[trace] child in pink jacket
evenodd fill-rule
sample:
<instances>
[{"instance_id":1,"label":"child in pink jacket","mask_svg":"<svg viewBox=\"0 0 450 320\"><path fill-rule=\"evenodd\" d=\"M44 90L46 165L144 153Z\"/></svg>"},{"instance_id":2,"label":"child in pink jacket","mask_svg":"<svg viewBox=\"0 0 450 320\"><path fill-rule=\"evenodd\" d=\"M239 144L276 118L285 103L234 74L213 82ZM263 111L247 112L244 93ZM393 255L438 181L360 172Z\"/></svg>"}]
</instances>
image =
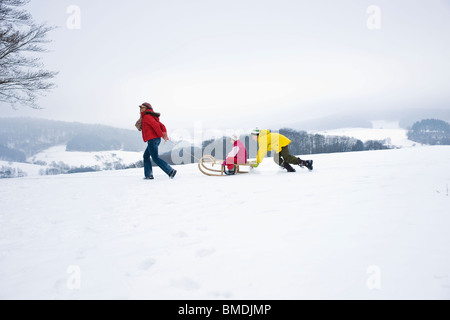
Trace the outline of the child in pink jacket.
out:
<instances>
[{"instance_id":1,"label":"child in pink jacket","mask_svg":"<svg viewBox=\"0 0 450 320\"><path fill-rule=\"evenodd\" d=\"M243 164L247 163L247 151L243 143L239 139L239 135L235 134L231 135L231 140L233 147L229 153L222 165L226 167L224 171L226 175L234 175L236 172L236 168L235 164Z\"/></svg>"}]
</instances>

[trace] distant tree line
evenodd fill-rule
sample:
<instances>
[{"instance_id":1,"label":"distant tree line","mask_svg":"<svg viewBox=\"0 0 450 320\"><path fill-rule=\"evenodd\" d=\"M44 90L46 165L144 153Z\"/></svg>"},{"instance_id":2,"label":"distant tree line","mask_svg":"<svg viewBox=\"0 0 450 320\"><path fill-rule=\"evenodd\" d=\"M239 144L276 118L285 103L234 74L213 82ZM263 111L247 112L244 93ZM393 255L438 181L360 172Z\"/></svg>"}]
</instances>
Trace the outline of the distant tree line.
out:
<instances>
[{"instance_id":1,"label":"distant tree line","mask_svg":"<svg viewBox=\"0 0 450 320\"><path fill-rule=\"evenodd\" d=\"M296 131L288 128L284 128L279 131L293 142L288 146L292 154L300 155L311 154L347 152L388 149L389 149L385 141L370 140L364 143L361 140L344 136L326 136L318 134L309 134L304 131Z\"/></svg>"},{"instance_id":2,"label":"distant tree line","mask_svg":"<svg viewBox=\"0 0 450 320\"><path fill-rule=\"evenodd\" d=\"M0 179L17 178L26 176L26 173L21 170L20 168L14 168L6 166L2 166L0 169Z\"/></svg>"},{"instance_id":3,"label":"distant tree line","mask_svg":"<svg viewBox=\"0 0 450 320\"><path fill-rule=\"evenodd\" d=\"M132 164L126 165L120 162L110 162L104 163L102 167L98 165L90 166L71 166L63 162L52 162L48 167L40 169L39 172L40 175L51 175L70 174L79 173L94 172L112 170L123 170L127 169L143 167L142 160Z\"/></svg>"},{"instance_id":4,"label":"distant tree line","mask_svg":"<svg viewBox=\"0 0 450 320\"><path fill-rule=\"evenodd\" d=\"M435 119L428 119L416 122L415 122L411 128L408 132L408 139L417 142L424 144L431 145L450 145L450 124L444 121Z\"/></svg>"}]
</instances>

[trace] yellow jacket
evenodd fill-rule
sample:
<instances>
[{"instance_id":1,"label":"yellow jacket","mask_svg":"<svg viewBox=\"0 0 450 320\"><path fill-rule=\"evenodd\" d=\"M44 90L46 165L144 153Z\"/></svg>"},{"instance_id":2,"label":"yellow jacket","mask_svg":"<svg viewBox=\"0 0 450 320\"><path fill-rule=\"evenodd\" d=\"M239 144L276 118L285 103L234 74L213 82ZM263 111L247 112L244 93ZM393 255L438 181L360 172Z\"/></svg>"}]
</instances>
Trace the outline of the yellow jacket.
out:
<instances>
[{"instance_id":1,"label":"yellow jacket","mask_svg":"<svg viewBox=\"0 0 450 320\"><path fill-rule=\"evenodd\" d=\"M290 144L292 142L288 138L278 133L271 133L267 130L261 130L258 137L258 141L259 147L257 155L257 164L261 163L268 151L274 151L277 153L281 152L282 148Z\"/></svg>"}]
</instances>

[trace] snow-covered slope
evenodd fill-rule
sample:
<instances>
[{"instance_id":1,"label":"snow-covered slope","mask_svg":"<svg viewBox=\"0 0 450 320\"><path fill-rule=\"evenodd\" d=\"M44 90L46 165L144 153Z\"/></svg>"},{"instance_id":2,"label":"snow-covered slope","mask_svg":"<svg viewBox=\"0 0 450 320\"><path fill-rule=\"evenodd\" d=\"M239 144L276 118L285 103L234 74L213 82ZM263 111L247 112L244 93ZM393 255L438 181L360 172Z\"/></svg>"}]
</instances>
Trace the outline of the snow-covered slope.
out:
<instances>
[{"instance_id":1,"label":"snow-covered slope","mask_svg":"<svg viewBox=\"0 0 450 320\"><path fill-rule=\"evenodd\" d=\"M450 146L409 148L380 151L313 155L316 169L312 172L298 168L296 173L281 172L269 158L250 174L228 177L208 177L201 174L195 165L177 166L178 174L173 181L155 167L155 181L142 181L143 169L0 180L0 299L348 299L450 299L450 258L449 251L450 199L447 188L450 183Z\"/></svg>"},{"instance_id":2,"label":"snow-covered slope","mask_svg":"<svg viewBox=\"0 0 450 320\"><path fill-rule=\"evenodd\" d=\"M419 144L408 139L407 135L407 131L399 126L398 122L375 121L372 128L344 128L332 130L320 131L314 131L313 133L332 136L346 136L355 138L365 142L369 140L386 140L389 145L397 147L410 147Z\"/></svg>"}]
</instances>

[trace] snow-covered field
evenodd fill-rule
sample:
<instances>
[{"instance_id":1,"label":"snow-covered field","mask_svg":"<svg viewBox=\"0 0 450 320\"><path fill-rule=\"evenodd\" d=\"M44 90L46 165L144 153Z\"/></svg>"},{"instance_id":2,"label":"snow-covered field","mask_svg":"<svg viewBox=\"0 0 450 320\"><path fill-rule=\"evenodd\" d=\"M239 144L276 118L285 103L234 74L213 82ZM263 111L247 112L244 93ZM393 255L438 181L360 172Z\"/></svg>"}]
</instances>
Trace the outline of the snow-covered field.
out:
<instances>
[{"instance_id":1,"label":"snow-covered field","mask_svg":"<svg viewBox=\"0 0 450 320\"><path fill-rule=\"evenodd\" d=\"M108 162L121 161L125 164L130 164L138 161L142 159L142 153L135 152L119 151L121 150L113 151L89 152L82 152L66 151L66 145L62 145L60 146L52 147L32 157L28 160L37 161L42 161L47 163L58 162L63 162L71 166L93 166L98 165L102 166L103 163Z\"/></svg>"},{"instance_id":2,"label":"snow-covered field","mask_svg":"<svg viewBox=\"0 0 450 320\"><path fill-rule=\"evenodd\" d=\"M450 147L437 147L419 147L380 151L313 155L316 169L312 172L299 168L291 174L279 170L271 159L266 159L261 166L249 174L230 177L208 177L201 174L195 165L177 166L178 175L171 181L156 167L154 181L142 181L142 169L53 176L39 176L0 180L0 299L450 299L450 198L447 191L450 181Z\"/></svg>"}]
</instances>

